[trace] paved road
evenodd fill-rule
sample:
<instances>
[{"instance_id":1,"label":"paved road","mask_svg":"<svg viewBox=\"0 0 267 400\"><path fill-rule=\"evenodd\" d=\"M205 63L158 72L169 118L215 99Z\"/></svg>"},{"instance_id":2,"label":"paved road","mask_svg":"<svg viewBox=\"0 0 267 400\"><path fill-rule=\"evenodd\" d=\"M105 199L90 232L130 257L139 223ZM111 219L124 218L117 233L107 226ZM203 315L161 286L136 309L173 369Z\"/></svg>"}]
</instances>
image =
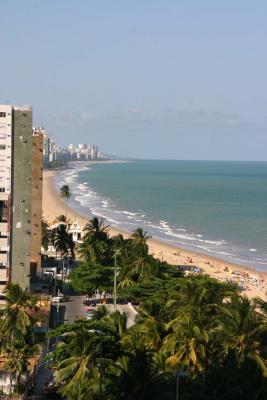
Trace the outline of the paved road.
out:
<instances>
[{"instance_id":1,"label":"paved road","mask_svg":"<svg viewBox=\"0 0 267 400\"><path fill-rule=\"evenodd\" d=\"M71 295L69 301L65 303L61 303L60 306L59 319L65 323L71 323L76 319L83 316L88 306L84 305L85 297L84 295ZM121 313L125 312L127 317L127 327L131 327L134 323L137 312L136 312L131 304L117 304L117 310L121 312ZM111 304L106 305L110 313L114 311L114 306Z\"/></svg>"},{"instance_id":2,"label":"paved road","mask_svg":"<svg viewBox=\"0 0 267 400\"><path fill-rule=\"evenodd\" d=\"M69 323L82 316L83 316L86 309L87 307L82 303L86 300L84 295L73 295L75 296L71 296L69 301L65 303L64 304L65 308L64 323Z\"/></svg>"},{"instance_id":3,"label":"paved road","mask_svg":"<svg viewBox=\"0 0 267 400\"><path fill-rule=\"evenodd\" d=\"M58 317L58 323L70 323L80 317L84 315L85 311L88 307L83 304L85 300L85 295L71 295L69 301L65 303L54 304L54 311ZM52 379L52 374L50 369L46 365L42 365L38 371L36 378L34 394L37 396L41 395L43 388L46 383ZM127 328L133 325L137 313L134 309L131 304L117 304L117 310L121 312L121 313L125 312L127 316ZM111 314L114 310L113 304L106 305L106 306Z\"/></svg>"}]
</instances>

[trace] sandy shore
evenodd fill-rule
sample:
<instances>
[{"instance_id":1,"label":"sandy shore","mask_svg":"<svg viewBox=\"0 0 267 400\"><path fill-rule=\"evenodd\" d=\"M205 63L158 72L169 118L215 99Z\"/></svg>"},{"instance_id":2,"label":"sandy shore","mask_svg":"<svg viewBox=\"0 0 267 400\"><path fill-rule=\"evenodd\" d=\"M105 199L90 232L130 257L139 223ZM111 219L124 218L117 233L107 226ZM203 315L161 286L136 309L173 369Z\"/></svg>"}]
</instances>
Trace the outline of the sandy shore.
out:
<instances>
[{"instance_id":1,"label":"sandy shore","mask_svg":"<svg viewBox=\"0 0 267 400\"><path fill-rule=\"evenodd\" d=\"M183 249L168 245L156 240L150 239L149 244L150 253L160 259L164 260L173 265L190 265L200 267L203 273L206 273L220 280L233 280L243 287L243 291L249 298L258 296L267 300L266 292L267 288L267 274L256 272L246 266L242 266L226 262L217 258L188 251ZM55 171L44 171L43 178L43 217L48 223L52 223L60 214L65 214L66 206L65 200L61 199L55 188L53 177L58 173ZM80 214L71 208L68 208L68 219L76 220L83 226L88 220L85 216ZM125 236L129 236L129 232L115 229L111 227L110 232L111 236L121 233Z\"/></svg>"}]
</instances>

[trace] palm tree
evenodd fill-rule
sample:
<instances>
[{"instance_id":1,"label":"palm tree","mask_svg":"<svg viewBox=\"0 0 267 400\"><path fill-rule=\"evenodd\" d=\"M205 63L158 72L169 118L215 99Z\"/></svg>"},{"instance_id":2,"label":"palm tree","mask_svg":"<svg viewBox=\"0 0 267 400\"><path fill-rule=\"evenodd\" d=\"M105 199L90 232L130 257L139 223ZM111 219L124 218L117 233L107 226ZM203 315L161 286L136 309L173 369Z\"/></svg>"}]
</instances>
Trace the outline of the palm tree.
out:
<instances>
[{"instance_id":1,"label":"palm tree","mask_svg":"<svg viewBox=\"0 0 267 400\"><path fill-rule=\"evenodd\" d=\"M60 190L60 195L65 201L66 199L66 221L67 219L67 213L68 205L68 201L70 198L72 194L68 185L63 185Z\"/></svg>"},{"instance_id":2,"label":"palm tree","mask_svg":"<svg viewBox=\"0 0 267 400\"><path fill-rule=\"evenodd\" d=\"M87 239L83 240L83 241L80 245L78 250L80 255L82 256L82 258L89 262L96 263L106 264L106 256L108 248L107 244L103 241L95 240L93 238Z\"/></svg>"},{"instance_id":3,"label":"palm tree","mask_svg":"<svg viewBox=\"0 0 267 400\"><path fill-rule=\"evenodd\" d=\"M56 252L60 253L62 268L62 276L64 275L63 266L63 257L69 254L69 251L73 257L74 255L74 247L75 245L72 239L72 236L67 231L66 225L62 224L60 224L55 230L53 233L52 240L54 246L56 250Z\"/></svg>"},{"instance_id":4,"label":"palm tree","mask_svg":"<svg viewBox=\"0 0 267 400\"><path fill-rule=\"evenodd\" d=\"M37 300L28 292L28 289L23 290L18 284L9 284L5 291L4 291L6 299L6 307L1 310L0 311L1 324L0 329L2 333L10 340L11 344L13 344L15 339L20 339L25 338L28 332L30 331L34 324L32 316L33 312L38 310L36 303Z\"/></svg>"},{"instance_id":5,"label":"palm tree","mask_svg":"<svg viewBox=\"0 0 267 400\"><path fill-rule=\"evenodd\" d=\"M147 349L155 351L159 351L162 345L162 341L166 333L165 323L163 318L166 311L164 301L160 299L156 299L152 298L142 302L138 309L138 314L136 318L136 328L144 335L142 340L146 345Z\"/></svg>"},{"instance_id":6,"label":"palm tree","mask_svg":"<svg viewBox=\"0 0 267 400\"><path fill-rule=\"evenodd\" d=\"M46 252L51 241L51 232L48 228L48 226L47 222L43 221L42 222L42 246L45 251Z\"/></svg>"},{"instance_id":7,"label":"palm tree","mask_svg":"<svg viewBox=\"0 0 267 400\"><path fill-rule=\"evenodd\" d=\"M174 391L169 392L169 387L166 375L161 373L164 372L158 369L159 364L152 352L147 349L143 340L143 333L138 329L134 328L124 335L121 341L123 349L125 353L119 357L115 363L111 364L108 370L108 374L109 380L106 389L106 397L113 399L133 400L137 399L141 400L158 399L172 399Z\"/></svg>"},{"instance_id":8,"label":"palm tree","mask_svg":"<svg viewBox=\"0 0 267 400\"><path fill-rule=\"evenodd\" d=\"M141 228L139 227L133 232L131 238L132 236L133 247L141 256L143 255L147 255L148 251L148 247L147 242L151 237Z\"/></svg>"},{"instance_id":9,"label":"palm tree","mask_svg":"<svg viewBox=\"0 0 267 400\"><path fill-rule=\"evenodd\" d=\"M224 342L224 351L226 354L233 353L236 363L239 365L247 359L253 360L263 372L265 377L267 374L267 364L266 360L265 347L267 343L267 329L266 318L262 313L257 312L255 304L245 296L238 296L231 299L231 301L223 305L220 310L221 312L218 318L218 333Z\"/></svg>"},{"instance_id":10,"label":"palm tree","mask_svg":"<svg viewBox=\"0 0 267 400\"><path fill-rule=\"evenodd\" d=\"M72 329L65 338L65 343L58 344L58 348L63 356L57 363L57 370L55 376L56 382L63 388L59 391L70 399L77 400L83 398L88 399L93 398L94 393L98 393L102 391L101 382L103 372L102 368L110 363L110 357L115 357L119 352L119 341L127 329L126 325L127 321L126 315L118 312L108 315L105 307L100 307L97 314L92 321L84 321L81 326L81 320L74 323L71 327Z\"/></svg>"},{"instance_id":11,"label":"palm tree","mask_svg":"<svg viewBox=\"0 0 267 400\"><path fill-rule=\"evenodd\" d=\"M209 361L210 351L210 335L211 327L206 323L206 319L204 313L198 310L192 310L186 314L181 313L172 321L167 324L167 331L169 331L168 335L164 338L163 345L164 350L168 356L166 364L174 370L178 368L189 370L194 374L204 370Z\"/></svg>"},{"instance_id":12,"label":"palm tree","mask_svg":"<svg viewBox=\"0 0 267 400\"><path fill-rule=\"evenodd\" d=\"M121 339L125 333L127 329L127 317L125 313L121 314L119 311L116 311L111 314L104 317L104 321L108 323L109 324L109 328L114 336L115 336L117 340Z\"/></svg>"},{"instance_id":13,"label":"palm tree","mask_svg":"<svg viewBox=\"0 0 267 400\"><path fill-rule=\"evenodd\" d=\"M133 266L131 272L131 274L136 276L137 281L141 281L145 279L149 279L153 277L153 270L154 270L153 266L150 262L148 256L140 256L134 261Z\"/></svg>"},{"instance_id":14,"label":"palm tree","mask_svg":"<svg viewBox=\"0 0 267 400\"><path fill-rule=\"evenodd\" d=\"M59 345L62 351L65 356L62 360L58 362L55 377L56 382L61 386L60 392L65 396L72 400L81 399L85 388L85 383L88 382L90 375L92 363L91 359L92 345L91 339L93 334L84 329L80 329L74 333L70 333L70 336L66 342Z\"/></svg>"},{"instance_id":15,"label":"palm tree","mask_svg":"<svg viewBox=\"0 0 267 400\"><path fill-rule=\"evenodd\" d=\"M66 216L62 214L56 217L56 221L64 223L68 222L67 221Z\"/></svg>"},{"instance_id":16,"label":"palm tree","mask_svg":"<svg viewBox=\"0 0 267 400\"><path fill-rule=\"evenodd\" d=\"M21 382L21 378L22 374L26 372L29 364L29 358L35 356L40 351L40 347L37 345L22 344L22 345L9 346L7 347L5 355L7 359L4 365L4 369L10 374L11 384L12 387L12 375L16 375L16 384L17 392L18 394Z\"/></svg>"},{"instance_id":17,"label":"palm tree","mask_svg":"<svg viewBox=\"0 0 267 400\"><path fill-rule=\"evenodd\" d=\"M104 265L110 262L109 250L109 246L108 227L104 225L103 220L99 220L98 218L94 217L87 223L84 229L85 233L82 243L79 248L79 252L84 259L88 261L94 262L98 262Z\"/></svg>"},{"instance_id":18,"label":"palm tree","mask_svg":"<svg viewBox=\"0 0 267 400\"><path fill-rule=\"evenodd\" d=\"M97 240L107 241L108 238L108 234L109 226L105 226L104 223L103 219L100 219L96 217L94 217L88 221L84 228L85 233L84 237L85 239L89 238L93 238Z\"/></svg>"}]
</instances>

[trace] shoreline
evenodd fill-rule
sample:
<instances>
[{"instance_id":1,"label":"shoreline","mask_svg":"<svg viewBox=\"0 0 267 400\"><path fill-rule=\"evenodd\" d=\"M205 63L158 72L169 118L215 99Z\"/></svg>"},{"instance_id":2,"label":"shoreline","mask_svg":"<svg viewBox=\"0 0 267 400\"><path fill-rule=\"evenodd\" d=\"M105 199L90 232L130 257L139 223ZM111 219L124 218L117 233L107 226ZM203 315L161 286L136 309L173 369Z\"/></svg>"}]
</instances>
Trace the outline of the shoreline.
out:
<instances>
[{"instance_id":1,"label":"shoreline","mask_svg":"<svg viewBox=\"0 0 267 400\"><path fill-rule=\"evenodd\" d=\"M170 264L175 265L196 266L201 268L203 274L207 274L220 280L233 280L243 287L242 293L246 294L250 298L259 296L267 301L266 291L267 287L267 273L255 271L249 266L232 263L213 256L203 254L191 251L172 245L166 244L162 241L153 238L148 240L149 250L155 257L166 261ZM59 195L55 187L54 181L54 177L58 174L59 170L52 171L46 169L43 173L43 218L50 224L55 221L57 216L65 213L66 207L66 203ZM83 227L92 215L85 216L68 206L68 218L77 221ZM132 233L120 229L114 228L111 225L109 230L111 236L121 234L125 237L129 237Z\"/></svg>"}]
</instances>

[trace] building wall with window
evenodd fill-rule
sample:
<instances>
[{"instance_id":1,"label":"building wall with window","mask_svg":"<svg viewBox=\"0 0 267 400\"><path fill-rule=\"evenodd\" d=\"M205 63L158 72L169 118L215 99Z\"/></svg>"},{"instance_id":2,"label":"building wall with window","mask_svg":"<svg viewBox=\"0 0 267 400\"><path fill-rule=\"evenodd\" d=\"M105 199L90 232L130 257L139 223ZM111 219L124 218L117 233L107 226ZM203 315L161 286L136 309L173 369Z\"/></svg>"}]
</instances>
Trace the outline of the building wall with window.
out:
<instances>
[{"instance_id":1,"label":"building wall with window","mask_svg":"<svg viewBox=\"0 0 267 400\"><path fill-rule=\"evenodd\" d=\"M42 231L42 196L43 174L43 130L38 128L33 130L32 143L33 144L32 151L32 205L31 228L31 259L32 271L33 273L41 271L41 253Z\"/></svg>"},{"instance_id":2,"label":"building wall with window","mask_svg":"<svg viewBox=\"0 0 267 400\"><path fill-rule=\"evenodd\" d=\"M32 111L31 107L13 107L12 118L12 132L13 136L12 155L12 176L11 193L12 191L11 202L12 209L11 218L11 229L10 242L11 250L10 254L11 274L11 281L15 283L19 283L23 288L30 287L30 273L31 231L32 199Z\"/></svg>"},{"instance_id":3,"label":"building wall with window","mask_svg":"<svg viewBox=\"0 0 267 400\"><path fill-rule=\"evenodd\" d=\"M31 279L41 266L41 234L42 212L42 185L43 163L43 130L32 131L32 110L30 106L16 107L8 105L0 105L0 296L8 282L18 282L22 288L30 287Z\"/></svg>"},{"instance_id":4,"label":"building wall with window","mask_svg":"<svg viewBox=\"0 0 267 400\"><path fill-rule=\"evenodd\" d=\"M10 223L11 191L11 164L12 142L12 107L8 105L0 106L0 294L1 294L9 279L10 255Z\"/></svg>"}]
</instances>

